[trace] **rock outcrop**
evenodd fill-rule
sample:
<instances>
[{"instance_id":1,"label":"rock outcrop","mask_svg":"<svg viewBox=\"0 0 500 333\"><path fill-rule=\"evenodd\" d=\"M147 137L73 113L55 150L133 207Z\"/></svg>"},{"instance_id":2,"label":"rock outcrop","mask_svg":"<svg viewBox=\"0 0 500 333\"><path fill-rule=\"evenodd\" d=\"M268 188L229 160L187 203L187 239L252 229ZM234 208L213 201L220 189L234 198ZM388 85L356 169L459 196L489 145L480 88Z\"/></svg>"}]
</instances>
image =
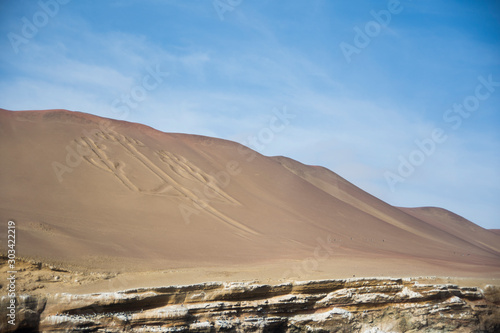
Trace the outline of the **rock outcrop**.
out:
<instances>
[{"instance_id":1,"label":"rock outcrop","mask_svg":"<svg viewBox=\"0 0 500 333\"><path fill-rule=\"evenodd\" d=\"M500 305L498 288L490 286L484 289L447 284L443 285L421 284L411 279L372 278L310 281L270 285L254 283L226 283L214 282L190 285L135 289L116 292L80 295L60 294L41 296L26 296L18 298L16 323L13 327L2 318L0 330L5 332L20 331L63 332L269 332L498 332L500 328ZM3 296L1 305L4 310L9 300Z\"/></svg>"}]
</instances>

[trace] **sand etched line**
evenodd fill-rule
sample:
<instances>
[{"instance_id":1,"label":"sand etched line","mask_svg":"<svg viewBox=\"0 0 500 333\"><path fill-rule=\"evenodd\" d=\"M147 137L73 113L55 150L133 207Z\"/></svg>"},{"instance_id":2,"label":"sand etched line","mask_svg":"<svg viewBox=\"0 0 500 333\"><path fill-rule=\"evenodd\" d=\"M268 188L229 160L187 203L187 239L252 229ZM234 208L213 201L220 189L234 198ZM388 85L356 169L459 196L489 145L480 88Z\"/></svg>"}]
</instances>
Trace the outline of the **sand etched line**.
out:
<instances>
[{"instance_id":1,"label":"sand etched line","mask_svg":"<svg viewBox=\"0 0 500 333\"><path fill-rule=\"evenodd\" d=\"M114 163L110 160L104 151L90 138L86 138L85 141L89 145L91 149L99 158L108 169L112 173L126 186L130 189L134 191L139 191L138 187L137 187L123 174L123 170L118 162Z\"/></svg>"},{"instance_id":2,"label":"sand etched line","mask_svg":"<svg viewBox=\"0 0 500 333\"><path fill-rule=\"evenodd\" d=\"M102 144L98 144L90 138L86 137L82 139L90 149L98 158L98 160L90 157L84 159L100 169L113 173L128 189L136 192L154 194L172 194L172 191L177 191L184 197L192 202L195 207L199 207L228 225L242 231L246 234L258 235L259 233L239 222L227 216L210 205L201 195L197 195L196 191L192 191L181 184L137 149L135 145L144 148L150 149L140 141L135 139L120 135L118 138L115 132L112 136L107 133L99 133L99 136L107 140L118 143L130 155L141 163L144 167L162 180L163 182L152 190L147 191L137 186L127 177L124 168L127 166L122 162L113 162L104 151L108 148ZM201 184L206 186L219 195L219 197L225 200L229 203L237 204L238 202L218 188L215 184L215 179L212 177L203 173L200 169L193 165L185 158L163 152L166 154L158 154L161 160L162 156L166 158L163 162L168 164L171 170L176 174L184 178L195 180Z\"/></svg>"},{"instance_id":3,"label":"sand etched line","mask_svg":"<svg viewBox=\"0 0 500 333\"><path fill-rule=\"evenodd\" d=\"M223 191L216 185L216 180L213 176L206 174L200 169L191 163L184 157L175 155L160 149L157 153L162 161L167 164L172 171L181 177L191 180L196 180L217 195L220 200L231 204L239 204L239 202ZM212 194L206 196L215 197Z\"/></svg>"},{"instance_id":4,"label":"sand etched line","mask_svg":"<svg viewBox=\"0 0 500 333\"><path fill-rule=\"evenodd\" d=\"M211 206L204 200L203 200L190 190L180 184L171 177L149 159L140 152L133 146L120 141L120 144L126 148L147 166L153 171L155 171L161 177L163 176L165 181L173 185L173 187L182 193L187 198L191 200L194 204L199 206L216 217L223 221L227 224L240 230L251 234L258 235L256 231L242 224L227 216L221 212Z\"/></svg>"},{"instance_id":5,"label":"sand etched line","mask_svg":"<svg viewBox=\"0 0 500 333\"><path fill-rule=\"evenodd\" d=\"M99 168L112 173L126 186L131 190L139 193L162 194L169 192L173 188L160 176L159 176L153 171L154 174L162 180L162 182L151 190L147 190L135 185L126 175L124 168L127 166L122 162L114 162L109 158L105 152L106 146L101 144L98 144L89 138L82 138L85 143L99 159L99 161L89 156L86 156L85 160ZM113 135L100 133L99 136L115 143L119 143L120 139ZM124 137L128 142L143 146L145 145L138 140L133 139L126 137ZM132 154L133 157L137 158L137 157Z\"/></svg>"},{"instance_id":6,"label":"sand etched line","mask_svg":"<svg viewBox=\"0 0 500 333\"><path fill-rule=\"evenodd\" d=\"M159 172L151 167L152 162L148 158L141 154L139 155L133 151L139 152L135 149L131 150L132 145L136 145L140 147L146 147L141 141L130 137L121 135L121 137L117 137L116 133L101 133L103 139L106 139L122 145L130 155L138 160L156 176L162 180L163 182L151 190L147 190L140 187L136 185L137 192L155 194L161 194L169 192L174 189L162 175L165 173ZM119 167L120 176L127 178L123 169L126 165L123 163L117 163L117 170Z\"/></svg>"}]
</instances>

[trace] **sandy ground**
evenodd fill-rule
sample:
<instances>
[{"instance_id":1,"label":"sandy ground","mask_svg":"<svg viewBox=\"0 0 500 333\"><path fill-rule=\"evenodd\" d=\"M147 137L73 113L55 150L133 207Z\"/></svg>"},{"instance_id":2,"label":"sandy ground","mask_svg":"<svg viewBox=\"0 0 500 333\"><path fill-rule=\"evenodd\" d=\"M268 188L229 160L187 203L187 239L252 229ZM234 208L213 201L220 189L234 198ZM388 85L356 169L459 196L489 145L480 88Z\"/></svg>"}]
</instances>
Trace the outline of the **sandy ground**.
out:
<instances>
[{"instance_id":1,"label":"sandy ground","mask_svg":"<svg viewBox=\"0 0 500 333\"><path fill-rule=\"evenodd\" d=\"M163 133L142 125L105 119L87 114L60 110L13 112L0 109L0 254L7 254L8 221L15 221L16 256L47 264L40 266L19 262L18 285L30 292L82 292L114 290L142 286L184 284L211 281L238 281L257 280L263 283L275 283L292 279L297 280L384 276L399 277L426 276L455 277L461 281L494 282L500 277L500 236L497 231L486 230L451 212L437 208L400 208L391 206L363 191L328 169L303 164L285 157L266 157L234 142L192 135ZM2 275L8 270L2 265ZM53 271L48 266L59 267Z\"/></svg>"},{"instance_id":2,"label":"sandy ground","mask_svg":"<svg viewBox=\"0 0 500 333\"><path fill-rule=\"evenodd\" d=\"M315 268L310 261L283 262L264 265L219 267L192 268L137 272L73 271L58 267L21 261L17 263L16 286L19 294L51 294L62 293L83 294L115 291L146 287L156 287L176 285L185 285L215 281L226 282L253 282L267 284L276 284L293 281L298 281L332 279L340 279L356 277L386 277L411 278L421 283L436 284L445 284L450 283L462 286L478 287L483 288L487 285L493 285L500 286L500 272L490 275L478 272L467 272L434 266L425 267L404 260L372 263L360 259L353 264L352 260L344 260L344 262L322 261ZM6 281L8 268L3 260L0 269L0 279ZM0 289L2 293L6 293L7 284L3 284ZM393 267L388 270L382 267Z\"/></svg>"}]
</instances>

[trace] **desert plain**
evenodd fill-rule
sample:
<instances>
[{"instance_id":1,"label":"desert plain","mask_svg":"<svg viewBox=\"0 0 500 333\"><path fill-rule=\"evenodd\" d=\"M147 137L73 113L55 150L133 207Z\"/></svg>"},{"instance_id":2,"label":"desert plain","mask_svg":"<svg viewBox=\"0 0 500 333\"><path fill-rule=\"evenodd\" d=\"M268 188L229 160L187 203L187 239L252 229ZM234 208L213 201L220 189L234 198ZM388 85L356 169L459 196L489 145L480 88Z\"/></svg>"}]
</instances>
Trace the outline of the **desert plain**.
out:
<instances>
[{"instance_id":1,"label":"desert plain","mask_svg":"<svg viewBox=\"0 0 500 333\"><path fill-rule=\"evenodd\" d=\"M13 111L0 110L0 232L2 260L2 282L8 275L7 221L15 222L15 249L18 292L39 295L62 293L85 294L140 288L195 284L212 281L280 284L295 281L376 277L412 278L430 283L453 283L464 286L500 285L500 234L498 230L487 230L445 209L434 207L401 208L392 206L362 190L327 168L307 165L283 156L265 156L235 142L196 135L161 132L145 125L103 118L85 113L62 110ZM8 285L2 283L2 295Z\"/></svg>"}]
</instances>

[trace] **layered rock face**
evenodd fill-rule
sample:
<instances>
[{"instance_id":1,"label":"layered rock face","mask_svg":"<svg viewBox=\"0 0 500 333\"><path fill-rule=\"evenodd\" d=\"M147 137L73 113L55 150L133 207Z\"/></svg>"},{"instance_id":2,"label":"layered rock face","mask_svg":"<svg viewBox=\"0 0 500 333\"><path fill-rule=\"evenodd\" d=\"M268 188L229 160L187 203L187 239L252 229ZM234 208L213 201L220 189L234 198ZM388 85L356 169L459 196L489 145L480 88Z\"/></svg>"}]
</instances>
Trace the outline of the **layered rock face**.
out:
<instances>
[{"instance_id":1,"label":"layered rock face","mask_svg":"<svg viewBox=\"0 0 500 333\"><path fill-rule=\"evenodd\" d=\"M495 287L487 287L483 290L471 287L461 287L450 284L442 285L420 284L410 279L372 278L367 279L327 280L299 282L271 285L252 283L223 283L215 282L191 285L136 289L117 292L81 295L63 294L20 297L18 303L16 326L8 325L2 317L2 331L79 332L290 332L497 332L500 328L500 313L499 290ZM4 309L7 304L4 297L1 305Z\"/></svg>"}]
</instances>

